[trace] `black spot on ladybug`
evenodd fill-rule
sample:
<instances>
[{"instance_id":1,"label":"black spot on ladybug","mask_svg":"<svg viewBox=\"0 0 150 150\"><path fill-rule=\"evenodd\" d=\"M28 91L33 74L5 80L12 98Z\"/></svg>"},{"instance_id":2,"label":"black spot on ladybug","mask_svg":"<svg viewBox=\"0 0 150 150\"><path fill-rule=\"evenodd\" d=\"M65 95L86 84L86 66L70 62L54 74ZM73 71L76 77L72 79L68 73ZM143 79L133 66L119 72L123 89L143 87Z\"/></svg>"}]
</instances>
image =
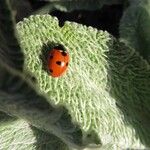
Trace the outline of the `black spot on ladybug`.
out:
<instances>
[{"instance_id":1,"label":"black spot on ladybug","mask_svg":"<svg viewBox=\"0 0 150 150\"><path fill-rule=\"evenodd\" d=\"M61 61L56 61L56 64L61 65Z\"/></svg>"},{"instance_id":2,"label":"black spot on ladybug","mask_svg":"<svg viewBox=\"0 0 150 150\"><path fill-rule=\"evenodd\" d=\"M52 71L54 70L50 69L50 73L54 72Z\"/></svg>"},{"instance_id":3,"label":"black spot on ladybug","mask_svg":"<svg viewBox=\"0 0 150 150\"><path fill-rule=\"evenodd\" d=\"M67 53L63 51L63 52L60 53L64 56L67 56Z\"/></svg>"},{"instance_id":4,"label":"black spot on ladybug","mask_svg":"<svg viewBox=\"0 0 150 150\"><path fill-rule=\"evenodd\" d=\"M51 59L54 57L51 55L50 58Z\"/></svg>"},{"instance_id":5,"label":"black spot on ladybug","mask_svg":"<svg viewBox=\"0 0 150 150\"><path fill-rule=\"evenodd\" d=\"M68 62L67 61L66 66L68 66Z\"/></svg>"}]
</instances>

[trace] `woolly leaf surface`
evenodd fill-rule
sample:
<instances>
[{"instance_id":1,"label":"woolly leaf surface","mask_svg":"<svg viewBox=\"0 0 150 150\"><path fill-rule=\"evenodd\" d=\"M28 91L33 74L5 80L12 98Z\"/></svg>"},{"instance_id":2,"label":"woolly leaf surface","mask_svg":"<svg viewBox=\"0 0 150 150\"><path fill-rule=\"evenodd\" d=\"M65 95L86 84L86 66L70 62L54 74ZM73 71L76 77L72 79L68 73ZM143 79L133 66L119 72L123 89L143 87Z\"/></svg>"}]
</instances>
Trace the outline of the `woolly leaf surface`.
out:
<instances>
[{"instance_id":1,"label":"woolly leaf surface","mask_svg":"<svg viewBox=\"0 0 150 150\"><path fill-rule=\"evenodd\" d=\"M117 41L110 35L106 32L98 31L92 27L88 27L67 21L63 27L59 27L57 19L47 15L38 15L36 16L32 16L22 22L18 23L17 27L20 37L21 45L24 51L25 57L25 69L33 73L37 81L37 85L51 100L57 104L63 104L68 108L72 118L80 124L83 130L88 131L92 131L94 130L98 133L103 145L112 144L118 147L125 148L144 148L143 144L149 147L149 129L148 127L149 123L148 119L150 91L150 71L148 63L141 58L135 51L124 44ZM54 78L50 77L45 68L46 64L42 62L47 60L40 56L42 56L54 46L61 43L68 51L70 56L70 62L68 70L65 75L59 78ZM141 123L144 119L145 123Z\"/></svg>"}]
</instances>

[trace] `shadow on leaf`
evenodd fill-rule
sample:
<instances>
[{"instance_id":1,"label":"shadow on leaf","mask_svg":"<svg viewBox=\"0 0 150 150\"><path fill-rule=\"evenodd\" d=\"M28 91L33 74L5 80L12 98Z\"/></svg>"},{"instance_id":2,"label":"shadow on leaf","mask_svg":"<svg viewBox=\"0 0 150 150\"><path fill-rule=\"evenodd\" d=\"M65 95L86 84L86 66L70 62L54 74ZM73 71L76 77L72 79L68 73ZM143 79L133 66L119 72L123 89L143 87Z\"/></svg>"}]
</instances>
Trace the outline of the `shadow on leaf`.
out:
<instances>
[{"instance_id":1,"label":"shadow on leaf","mask_svg":"<svg viewBox=\"0 0 150 150\"><path fill-rule=\"evenodd\" d=\"M0 125L9 123L16 120L18 118L10 116L5 113L0 111Z\"/></svg>"},{"instance_id":2,"label":"shadow on leaf","mask_svg":"<svg viewBox=\"0 0 150 150\"><path fill-rule=\"evenodd\" d=\"M129 126L134 129L138 140L138 137L142 143L143 144L149 147L150 145L150 91L150 70L145 61L136 53L132 50L127 47L122 43L117 44L116 40L113 45L114 50L110 50L107 54L108 58L108 62L111 62L109 67L108 74L108 87L110 87L110 93L115 100L116 100L116 104L118 108L123 115L124 120L125 124Z\"/></svg>"},{"instance_id":3,"label":"shadow on leaf","mask_svg":"<svg viewBox=\"0 0 150 150\"><path fill-rule=\"evenodd\" d=\"M65 150L69 150L67 146L57 137L52 134L49 134L36 128L32 126L31 127L31 128L36 138L36 144L35 142L36 150L63 150L61 149Z\"/></svg>"}]
</instances>

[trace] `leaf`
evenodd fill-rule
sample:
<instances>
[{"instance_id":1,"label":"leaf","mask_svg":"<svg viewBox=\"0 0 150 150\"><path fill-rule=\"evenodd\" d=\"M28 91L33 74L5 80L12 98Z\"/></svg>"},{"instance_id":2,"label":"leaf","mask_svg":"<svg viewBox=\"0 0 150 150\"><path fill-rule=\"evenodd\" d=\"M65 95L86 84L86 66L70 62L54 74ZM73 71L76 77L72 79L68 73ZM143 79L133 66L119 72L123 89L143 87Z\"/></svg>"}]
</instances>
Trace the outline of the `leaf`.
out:
<instances>
[{"instance_id":1,"label":"leaf","mask_svg":"<svg viewBox=\"0 0 150 150\"><path fill-rule=\"evenodd\" d=\"M7 63L8 64L12 67L19 70L23 70L23 65L24 61L23 57L24 57L17 39L17 35L16 30L14 26L15 26L15 22L12 14L9 2L9 0L2 0L4 1L0 1L0 49L2 49L0 53L0 59Z\"/></svg>"},{"instance_id":2,"label":"leaf","mask_svg":"<svg viewBox=\"0 0 150 150\"><path fill-rule=\"evenodd\" d=\"M34 127L32 127L26 122L22 120L17 120L9 124L5 125L0 125L0 148L9 150L13 149L18 150L16 149L23 150L27 150L25 149L31 150L35 150L33 149L40 150L52 150L57 149L55 150L60 150L65 149L63 150L68 150L68 149L65 144L61 142L61 140L54 136L54 135L43 132Z\"/></svg>"},{"instance_id":3,"label":"leaf","mask_svg":"<svg viewBox=\"0 0 150 150\"><path fill-rule=\"evenodd\" d=\"M133 1L135 0L130 0L130 5L124 13L124 14L120 23L120 36L121 40L125 42L132 47L139 51L140 53L143 57L144 58L150 62L150 1L148 0L141 0Z\"/></svg>"},{"instance_id":4,"label":"leaf","mask_svg":"<svg viewBox=\"0 0 150 150\"><path fill-rule=\"evenodd\" d=\"M70 1L66 0L43 0L51 3L49 4L48 4L41 9L35 12L34 15L35 13L38 14L44 14L56 9L62 11L69 12L75 10L95 10L103 8L101 7L105 5L119 4L123 3L123 0L93 0L95 1L91 0L68 0Z\"/></svg>"},{"instance_id":5,"label":"leaf","mask_svg":"<svg viewBox=\"0 0 150 150\"><path fill-rule=\"evenodd\" d=\"M109 34L107 32L99 31L91 27L87 27L76 23L66 22L63 27L59 27L57 19L52 17L49 15L35 15L37 16L32 16L17 24L17 27L21 43L25 56L25 66L26 70L32 72L35 76L37 80L37 85L47 96L51 98L50 102L55 102L55 104L62 104L67 107L74 121L79 123L84 131L96 131L100 137L103 146L112 145L121 149L130 148L141 149L145 147L149 147L150 132L149 128L150 122L149 114L150 108L150 67L146 61L142 59L140 55L135 50L130 48L121 42L118 41ZM53 78L48 75L46 66L47 56L47 52L52 49L52 47L59 44L63 45L68 50L70 57L70 62L68 70L65 75L59 78Z\"/></svg>"},{"instance_id":6,"label":"leaf","mask_svg":"<svg viewBox=\"0 0 150 150\"><path fill-rule=\"evenodd\" d=\"M91 137L85 137L83 138L82 132L79 127L80 126L75 125L71 122L71 118L67 110L63 107L59 107L55 108L54 106L47 102L45 97L40 94L41 93L35 92L35 91L31 83L23 76L18 72L17 72L11 68L1 62L0 64L1 76L2 80L4 81L0 83L0 110L6 113L23 119L30 123L32 125L43 130L53 134L60 138L71 147L80 147L85 146L91 142L91 143L95 142L93 138L93 142ZM91 136L93 135L91 134L87 134ZM89 139L88 143L87 144L87 140Z\"/></svg>"},{"instance_id":7,"label":"leaf","mask_svg":"<svg viewBox=\"0 0 150 150\"><path fill-rule=\"evenodd\" d=\"M14 17L13 19L10 6L8 0L7 1L3 0L5 1L0 1L0 60L1 60L8 64L12 67L16 69L21 70L23 69L23 54L21 51L21 49L16 36L16 30L14 26L15 24ZM11 123L11 121L13 121L17 118L9 116L6 114L2 112L0 112L0 123L3 124ZM19 59L16 58L17 55ZM2 78L1 79L2 81Z\"/></svg>"}]
</instances>

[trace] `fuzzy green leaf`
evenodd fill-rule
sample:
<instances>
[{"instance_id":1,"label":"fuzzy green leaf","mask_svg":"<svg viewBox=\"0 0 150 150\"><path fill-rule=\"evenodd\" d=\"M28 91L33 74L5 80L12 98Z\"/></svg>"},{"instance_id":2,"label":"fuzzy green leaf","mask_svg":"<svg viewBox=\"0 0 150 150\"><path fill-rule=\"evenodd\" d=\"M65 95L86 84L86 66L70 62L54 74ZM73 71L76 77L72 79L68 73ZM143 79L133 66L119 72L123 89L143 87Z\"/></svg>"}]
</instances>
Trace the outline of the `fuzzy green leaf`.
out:
<instances>
[{"instance_id":1,"label":"fuzzy green leaf","mask_svg":"<svg viewBox=\"0 0 150 150\"><path fill-rule=\"evenodd\" d=\"M150 67L146 61L141 58L137 52L116 40L109 34L107 32L99 31L91 27L84 26L74 23L66 22L63 27L59 27L57 19L47 15L36 16L32 16L22 22L18 23L17 27L20 37L21 45L24 51L25 57L25 66L26 70L32 72L37 80L37 85L51 100L57 104L63 104L68 108L72 118L80 124L83 130L87 131L91 131L95 130L99 135L102 142L103 146L112 145L121 149L126 148L134 148L138 149L146 147L149 147L150 140L150 128L149 130L150 120L149 116L150 108ZM70 62L68 70L66 74L59 78L51 78L47 72L46 65L47 60L44 56L51 48L58 44L62 44L69 51L70 57Z\"/></svg>"},{"instance_id":2,"label":"fuzzy green leaf","mask_svg":"<svg viewBox=\"0 0 150 150\"><path fill-rule=\"evenodd\" d=\"M150 62L150 1L148 0L130 0L130 5L124 13L123 17L120 24L120 34L121 40L122 40L132 47L139 51L142 56Z\"/></svg>"}]
</instances>

